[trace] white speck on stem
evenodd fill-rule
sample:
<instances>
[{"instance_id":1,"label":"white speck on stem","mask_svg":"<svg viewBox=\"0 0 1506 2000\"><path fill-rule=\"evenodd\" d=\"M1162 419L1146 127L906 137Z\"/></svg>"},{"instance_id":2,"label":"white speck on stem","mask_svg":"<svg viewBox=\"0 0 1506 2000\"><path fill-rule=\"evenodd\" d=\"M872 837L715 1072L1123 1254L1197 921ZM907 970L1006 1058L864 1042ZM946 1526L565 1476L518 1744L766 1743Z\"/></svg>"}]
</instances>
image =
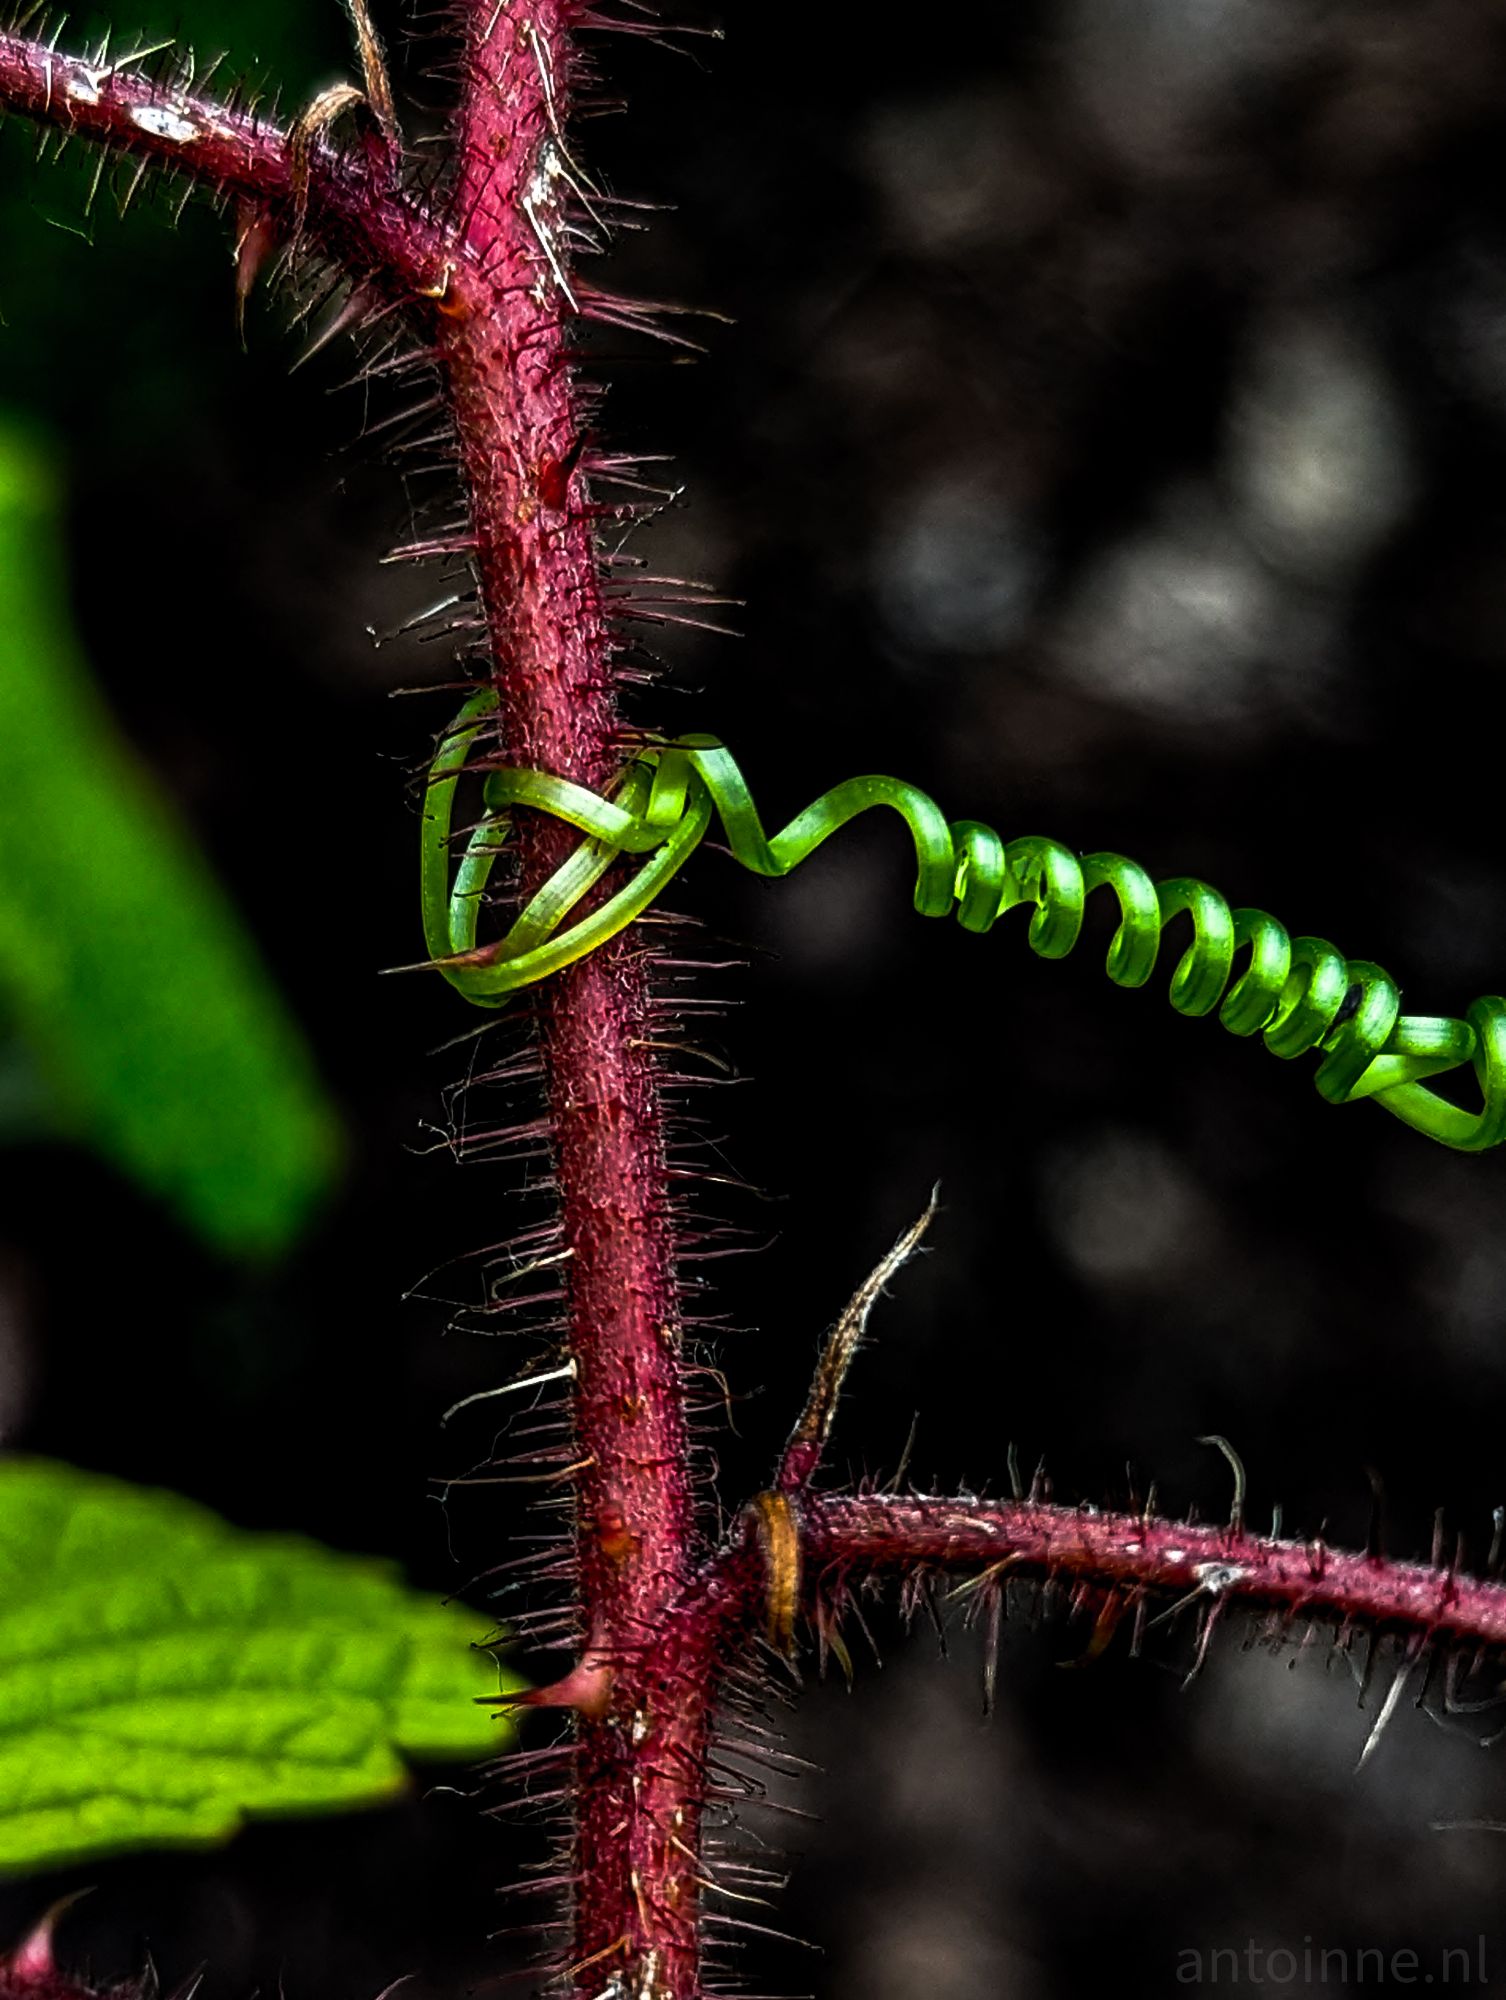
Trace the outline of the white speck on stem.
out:
<instances>
[{"instance_id":1,"label":"white speck on stem","mask_svg":"<svg viewBox=\"0 0 1506 2000\"><path fill-rule=\"evenodd\" d=\"M80 67L73 72L65 86L65 94L71 101L87 105L96 105L100 99L100 88L104 73L91 71L84 67Z\"/></svg>"},{"instance_id":2,"label":"white speck on stem","mask_svg":"<svg viewBox=\"0 0 1506 2000\"><path fill-rule=\"evenodd\" d=\"M573 310L579 312L579 306L571 290L566 273L554 244L554 231L557 220L558 195L553 183L565 172L554 147L546 142L537 168L522 198L521 206L543 252L554 280Z\"/></svg>"},{"instance_id":3,"label":"white speck on stem","mask_svg":"<svg viewBox=\"0 0 1506 2000\"><path fill-rule=\"evenodd\" d=\"M1243 1566L1231 1563L1208 1562L1194 1566L1194 1574L1204 1590L1211 1595L1219 1595L1240 1581L1247 1573Z\"/></svg>"},{"instance_id":4,"label":"white speck on stem","mask_svg":"<svg viewBox=\"0 0 1506 2000\"><path fill-rule=\"evenodd\" d=\"M133 109L130 115L133 123L141 130L152 136L175 143L187 143L200 138L202 134L200 126L180 113L167 106L144 105Z\"/></svg>"}]
</instances>

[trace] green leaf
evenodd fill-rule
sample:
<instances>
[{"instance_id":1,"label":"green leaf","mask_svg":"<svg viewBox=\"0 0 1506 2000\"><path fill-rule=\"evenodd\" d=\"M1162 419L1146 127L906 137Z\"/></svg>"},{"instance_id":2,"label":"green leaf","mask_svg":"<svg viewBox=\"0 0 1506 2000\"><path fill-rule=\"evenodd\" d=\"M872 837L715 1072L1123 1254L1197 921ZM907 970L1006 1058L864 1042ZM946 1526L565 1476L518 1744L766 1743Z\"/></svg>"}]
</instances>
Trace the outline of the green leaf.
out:
<instances>
[{"instance_id":1,"label":"green leaf","mask_svg":"<svg viewBox=\"0 0 1506 2000\"><path fill-rule=\"evenodd\" d=\"M58 498L43 455L0 424L0 1009L37 1058L61 1130L96 1147L216 1246L235 1253L271 1256L288 1246L334 1178L340 1151L339 1128L300 1038L234 912L181 823L112 725L84 667L68 621Z\"/></svg>"},{"instance_id":2,"label":"green leaf","mask_svg":"<svg viewBox=\"0 0 1506 2000\"><path fill-rule=\"evenodd\" d=\"M306 1540L241 1533L192 1502L37 1459L0 1460L0 1870L28 1870L151 1845L192 1846L226 1839L248 1814L299 1813L380 1803L408 1783L400 1755L468 1760L496 1753L506 1727L478 1698L521 1686L477 1647L494 1628L479 1614L408 1591L389 1565L334 1553Z\"/></svg>"}]
</instances>

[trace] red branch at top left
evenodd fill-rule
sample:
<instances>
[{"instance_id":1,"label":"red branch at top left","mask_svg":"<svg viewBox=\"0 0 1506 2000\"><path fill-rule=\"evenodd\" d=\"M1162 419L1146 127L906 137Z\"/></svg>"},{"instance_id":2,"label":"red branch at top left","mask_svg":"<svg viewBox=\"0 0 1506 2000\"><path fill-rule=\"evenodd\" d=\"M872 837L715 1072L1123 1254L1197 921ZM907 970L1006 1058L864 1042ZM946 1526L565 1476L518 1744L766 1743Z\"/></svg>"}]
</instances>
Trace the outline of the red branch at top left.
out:
<instances>
[{"instance_id":1,"label":"red branch at top left","mask_svg":"<svg viewBox=\"0 0 1506 2000\"><path fill-rule=\"evenodd\" d=\"M286 129L255 112L216 102L118 63L89 61L15 34L0 34L0 107L176 173L225 198L242 202L276 239L305 238L352 277L394 298L407 295L418 302L442 289L444 265L456 255L419 200L396 184L393 155L386 142L363 141L337 152L320 128L296 121ZM355 102L353 89L341 101Z\"/></svg>"}]
</instances>

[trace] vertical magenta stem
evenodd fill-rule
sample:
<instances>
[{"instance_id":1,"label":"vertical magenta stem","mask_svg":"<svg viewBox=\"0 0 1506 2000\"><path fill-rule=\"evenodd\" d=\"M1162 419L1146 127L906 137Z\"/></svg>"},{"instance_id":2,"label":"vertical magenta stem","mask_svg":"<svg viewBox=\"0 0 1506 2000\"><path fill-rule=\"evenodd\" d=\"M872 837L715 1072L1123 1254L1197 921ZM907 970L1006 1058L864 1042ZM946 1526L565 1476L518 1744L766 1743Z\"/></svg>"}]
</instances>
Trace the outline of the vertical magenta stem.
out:
<instances>
[{"instance_id":1,"label":"vertical magenta stem","mask_svg":"<svg viewBox=\"0 0 1506 2000\"><path fill-rule=\"evenodd\" d=\"M691 1567L692 1513L663 1114L651 1049L650 993L641 946L624 937L553 981L541 1002L542 1043L564 1238L571 1350L575 1360L576 1528L585 1652L574 1679L578 1723L573 1963L579 1993L599 1994L614 1977L634 2000L686 2000L696 1990L695 1845L680 1832L703 1786L699 1745L664 1742L669 1719L644 1708L645 1657ZM469 0L466 78L458 125L457 254L436 316L470 505L471 529L506 757L600 789L614 771L619 720L586 482L580 464L584 418L566 339L575 304L569 291L561 211L578 177L563 132L574 61L569 0ZM544 825L523 830L525 881L558 862L560 830Z\"/></svg>"}]
</instances>

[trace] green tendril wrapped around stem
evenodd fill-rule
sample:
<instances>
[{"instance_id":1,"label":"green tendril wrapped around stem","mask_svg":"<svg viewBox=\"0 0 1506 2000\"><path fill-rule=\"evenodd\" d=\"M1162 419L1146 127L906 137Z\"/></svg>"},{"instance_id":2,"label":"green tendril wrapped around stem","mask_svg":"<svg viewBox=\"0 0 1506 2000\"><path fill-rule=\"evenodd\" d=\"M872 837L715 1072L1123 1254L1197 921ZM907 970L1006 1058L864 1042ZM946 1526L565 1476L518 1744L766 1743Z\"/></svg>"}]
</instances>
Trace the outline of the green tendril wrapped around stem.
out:
<instances>
[{"instance_id":1,"label":"green tendril wrapped around stem","mask_svg":"<svg viewBox=\"0 0 1506 2000\"><path fill-rule=\"evenodd\" d=\"M456 786L497 698L485 689L471 698L442 742L429 776L422 831L422 903L429 962L471 1003L493 1008L601 946L643 914L687 860L717 818L734 859L757 874L781 878L856 815L885 806L905 820L916 852L915 908L928 917L955 915L964 929L983 933L1014 906L1031 906L1028 943L1042 958L1064 958L1079 940L1087 896L1101 888L1115 897L1120 915L1104 968L1118 986L1141 987L1154 970L1166 926L1185 914L1193 933L1171 976L1169 999L1184 1016L1217 1015L1236 1036L1262 1035L1267 1049L1284 1060L1317 1050L1316 1088L1332 1104L1371 1098L1423 1134L1458 1150L1482 1151L1506 1139L1506 999L1492 995L1473 1002L1466 1020L1402 1014L1395 980L1372 962L1347 959L1324 939L1296 937L1262 910L1232 909L1216 890L1189 876L1154 882L1135 862L1109 852L1078 856L1054 841L1032 836L1008 842L979 821L948 821L926 793L897 779L865 775L836 786L769 838L736 761L716 737L693 736L640 749L605 796L546 773L509 766L485 767L484 811L453 868L452 821ZM529 899L500 940L477 945L477 923L493 865L505 845L512 810L521 805L552 815L585 835L579 847ZM1452 1104L1422 1081L1472 1063L1484 1104L1477 1112ZM644 857L627 882L577 918L572 914L620 856Z\"/></svg>"}]
</instances>

